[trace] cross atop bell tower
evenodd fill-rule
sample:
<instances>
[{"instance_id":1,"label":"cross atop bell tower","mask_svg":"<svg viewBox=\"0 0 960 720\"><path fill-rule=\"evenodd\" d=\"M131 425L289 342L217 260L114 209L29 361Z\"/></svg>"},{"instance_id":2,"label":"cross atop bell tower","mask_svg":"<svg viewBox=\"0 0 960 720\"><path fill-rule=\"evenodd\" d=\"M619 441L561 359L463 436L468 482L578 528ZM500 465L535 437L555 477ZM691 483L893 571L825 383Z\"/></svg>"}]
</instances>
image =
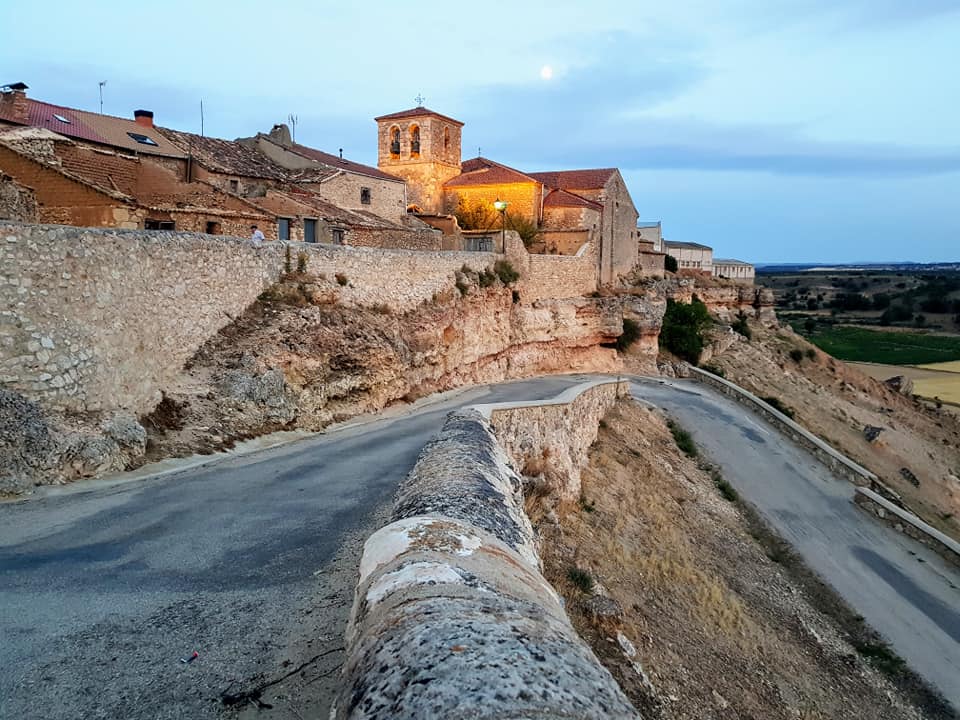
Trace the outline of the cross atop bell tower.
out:
<instances>
[{"instance_id":1,"label":"cross atop bell tower","mask_svg":"<svg viewBox=\"0 0 960 720\"><path fill-rule=\"evenodd\" d=\"M423 106L424 98L419 94L415 100L419 105L415 108L374 118L378 125L378 167L383 171L403 178L408 183L408 209L430 214L443 213L443 183L461 173L461 138L462 122L435 112Z\"/></svg>"}]
</instances>

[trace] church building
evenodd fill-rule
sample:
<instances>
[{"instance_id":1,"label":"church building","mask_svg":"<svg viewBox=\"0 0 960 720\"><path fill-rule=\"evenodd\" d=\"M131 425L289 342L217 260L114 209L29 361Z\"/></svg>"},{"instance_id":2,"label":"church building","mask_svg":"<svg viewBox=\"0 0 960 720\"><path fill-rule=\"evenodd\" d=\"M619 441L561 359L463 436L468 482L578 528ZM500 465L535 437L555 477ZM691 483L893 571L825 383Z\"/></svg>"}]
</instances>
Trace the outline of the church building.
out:
<instances>
[{"instance_id":1,"label":"church building","mask_svg":"<svg viewBox=\"0 0 960 720\"><path fill-rule=\"evenodd\" d=\"M527 246L532 253L577 254L587 243L591 243L597 256L598 273L601 283L613 285L639 265L638 213L619 170L614 168L536 172L524 172L483 157L461 161L461 134L463 123L424 107L419 107L378 117L378 169L407 181L407 211L426 216L451 216L466 206L492 206L495 201L507 202L507 218L520 219L538 229L537 239Z\"/></svg>"}]
</instances>

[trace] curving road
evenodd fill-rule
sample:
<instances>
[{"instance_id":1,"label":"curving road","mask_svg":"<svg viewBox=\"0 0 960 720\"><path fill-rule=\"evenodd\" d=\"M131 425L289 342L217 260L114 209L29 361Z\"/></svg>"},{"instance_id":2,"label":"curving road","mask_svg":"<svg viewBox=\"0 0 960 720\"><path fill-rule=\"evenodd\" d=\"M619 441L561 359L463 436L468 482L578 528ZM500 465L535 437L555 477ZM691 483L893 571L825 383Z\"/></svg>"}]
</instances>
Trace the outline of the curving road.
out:
<instances>
[{"instance_id":1,"label":"curving road","mask_svg":"<svg viewBox=\"0 0 960 720\"><path fill-rule=\"evenodd\" d=\"M466 404L552 397L585 377L559 376L477 388L440 398L395 417L354 424L286 446L154 478L101 487L102 483L79 483L67 491L0 507L0 718L207 718L221 711L220 694L245 692L309 663L286 682L267 688L261 699L274 709L256 713L257 718L326 717L354 586L362 541L386 521L396 487L450 410ZM196 649L197 661L181 663Z\"/></svg>"},{"instance_id":2,"label":"curving road","mask_svg":"<svg viewBox=\"0 0 960 720\"><path fill-rule=\"evenodd\" d=\"M277 718L324 717L332 694L361 545L367 535L385 522L395 489L449 411L465 404L549 398L586 377L556 376L478 388L439 398L396 416L348 426L289 445L152 478L105 486L93 482L0 509L0 717L91 718L204 718L221 712L220 695L247 692L278 679L259 696L271 709L245 705L239 717ZM733 485L787 537L814 568L884 635L909 662L960 706L960 594L957 577L936 555L870 519L850 503L851 488L741 407L697 384L653 381L634 382L634 395L661 407L684 424ZM195 649L199 659L183 663Z\"/></svg>"},{"instance_id":3,"label":"curving road","mask_svg":"<svg viewBox=\"0 0 960 720\"><path fill-rule=\"evenodd\" d=\"M688 381L651 380L632 383L634 396L661 408L689 431L705 455L721 467L724 476L794 547L806 562L886 639L912 668L938 688L955 708L960 708L960 574L934 552L874 520L852 503L853 485L836 478L810 454L782 438L770 425L735 402L705 386Z\"/></svg>"}]
</instances>

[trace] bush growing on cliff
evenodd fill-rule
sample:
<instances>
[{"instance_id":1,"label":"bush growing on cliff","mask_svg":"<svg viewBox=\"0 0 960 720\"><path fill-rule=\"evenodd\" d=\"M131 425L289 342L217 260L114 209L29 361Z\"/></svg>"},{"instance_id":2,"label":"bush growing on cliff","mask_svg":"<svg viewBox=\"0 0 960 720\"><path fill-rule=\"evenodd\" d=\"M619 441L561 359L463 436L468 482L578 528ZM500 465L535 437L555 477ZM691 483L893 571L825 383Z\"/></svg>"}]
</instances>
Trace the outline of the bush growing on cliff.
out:
<instances>
[{"instance_id":1,"label":"bush growing on cliff","mask_svg":"<svg viewBox=\"0 0 960 720\"><path fill-rule=\"evenodd\" d=\"M575 566L568 567L567 576L568 580L581 591L588 594L592 592L594 585L594 581L590 573Z\"/></svg>"},{"instance_id":2,"label":"bush growing on cliff","mask_svg":"<svg viewBox=\"0 0 960 720\"><path fill-rule=\"evenodd\" d=\"M675 273L678 271L678 263L676 258L669 254L665 256L665 270Z\"/></svg>"},{"instance_id":3,"label":"bush growing on cliff","mask_svg":"<svg viewBox=\"0 0 960 720\"><path fill-rule=\"evenodd\" d=\"M286 245L285 249L284 264L284 272L288 274L292 273L292 262L291 249L290 245Z\"/></svg>"},{"instance_id":4,"label":"bush growing on cliff","mask_svg":"<svg viewBox=\"0 0 960 720\"><path fill-rule=\"evenodd\" d=\"M789 351L789 355L792 360L798 364L802 362L804 355L803 350L795 348Z\"/></svg>"},{"instance_id":5,"label":"bush growing on cliff","mask_svg":"<svg viewBox=\"0 0 960 720\"><path fill-rule=\"evenodd\" d=\"M708 311L704 303L694 296L689 304L668 300L660 335L660 343L669 351L693 364L697 364L704 345L702 333L711 323Z\"/></svg>"},{"instance_id":6,"label":"bush growing on cliff","mask_svg":"<svg viewBox=\"0 0 960 720\"><path fill-rule=\"evenodd\" d=\"M508 285L518 280L520 276L509 261L505 260L498 260L494 266L494 271L504 285Z\"/></svg>"},{"instance_id":7,"label":"bush growing on cliff","mask_svg":"<svg viewBox=\"0 0 960 720\"><path fill-rule=\"evenodd\" d=\"M760 399L790 419L794 419L794 411L783 403L779 398L772 396L767 396Z\"/></svg>"},{"instance_id":8,"label":"bush growing on cliff","mask_svg":"<svg viewBox=\"0 0 960 720\"><path fill-rule=\"evenodd\" d=\"M307 269L308 259L308 254L304 251L299 251L297 257L297 273L305 273Z\"/></svg>"},{"instance_id":9,"label":"bush growing on cliff","mask_svg":"<svg viewBox=\"0 0 960 720\"><path fill-rule=\"evenodd\" d=\"M617 351L623 353L639 339L641 335L639 323L629 318L623 318L623 331L616 341L616 347Z\"/></svg>"},{"instance_id":10,"label":"bush growing on cliff","mask_svg":"<svg viewBox=\"0 0 960 720\"><path fill-rule=\"evenodd\" d=\"M695 458L698 454L698 450L694 441L689 432L684 429L672 420L668 420L668 427L679 449L690 458Z\"/></svg>"},{"instance_id":11,"label":"bush growing on cliff","mask_svg":"<svg viewBox=\"0 0 960 720\"><path fill-rule=\"evenodd\" d=\"M731 326L733 330L748 340L752 339L752 333L748 323L748 317L742 309Z\"/></svg>"},{"instance_id":12,"label":"bush growing on cliff","mask_svg":"<svg viewBox=\"0 0 960 720\"><path fill-rule=\"evenodd\" d=\"M346 286L348 283L348 278L344 273L340 272L335 274L335 278L337 282L340 286Z\"/></svg>"}]
</instances>

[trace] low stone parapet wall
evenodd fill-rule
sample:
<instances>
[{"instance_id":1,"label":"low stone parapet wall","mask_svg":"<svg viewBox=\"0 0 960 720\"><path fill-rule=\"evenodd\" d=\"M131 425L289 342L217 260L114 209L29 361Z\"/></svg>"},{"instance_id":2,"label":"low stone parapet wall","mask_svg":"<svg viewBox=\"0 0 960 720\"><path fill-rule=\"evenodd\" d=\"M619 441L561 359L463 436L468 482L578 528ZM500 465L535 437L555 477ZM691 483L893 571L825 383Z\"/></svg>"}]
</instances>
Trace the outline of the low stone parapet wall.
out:
<instances>
[{"instance_id":1,"label":"low stone parapet wall","mask_svg":"<svg viewBox=\"0 0 960 720\"><path fill-rule=\"evenodd\" d=\"M521 479L484 415L521 418L536 405L523 404L512 417L504 407L471 408L451 413L438 436L425 447L417 463L398 491L392 523L371 536L365 545L353 610L347 633L347 656L332 718L399 719L463 718L639 718L637 713L614 680L570 624L559 597L542 574L532 526L524 512ZM593 396L590 407L615 400L616 393L593 385L549 404L537 427L557 441L572 424L560 419L563 407L573 416L573 405L584 390ZM589 410L581 424L596 423L598 410ZM532 429L523 433L530 443L544 445ZM512 419L501 430L505 438L514 426Z\"/></svg>"},{"instance_id":2,"label":"low stone parapet wall","mask_svg":"<svg viewBox=\"0 0 960 720\"><path fill-rule=\"evenodd\" d=\"M960 567L960 544L923 521L908 511L888 500L878 493L864 486L855 488L854 503L881 519L885 524L931 548L950 562Z\"/></svg>"},{"instance_id":3,"label":"low stone parapet wall","mask_svg":"<svg viewBox=\"0 0 960 720\"><path fill-rule=\"evenodd\" d=\"M723 394L746 406L769 421L783 434L797 444L814 454L832 471L859 486L876 486L880 484L877 476L837 451L819 438L779 411L748 391L718 376L691 365L689 369L691 378L717 389Z\"/></svg>"},{"instance_id":4,"label":"low stone parapet wall","mask_svg":"<svg viewBox=\"0 0 960 720\"><path fill-rule=\"evenodd\" d=\"M526 467L538 472L549 467L555 477L562 479L562 485L557 489L560 501L576 501L581 495L580 473L587 461L587 452L597 437L600 420L616 399L629 394L628 383L598 381L570 389L548 402L488 404L475 406L488 420L498 440L517 468L523 471Z\"/></svg>"},{"instance_id":5,"label":"low stone parapet wall","mask_svg":"<svg viewBox=\"0 0 960 720\"><path fill-rule=\"evenodd\" d=\"M819 438L748 391L726 380L704 370L690 366L690 377L711 386L763 416L782 433L797 444L811 452L835 473L844 477L855 485L854 503L871 512L908 535L934 549L950 561L960 565L960 544L929 525L905 508L899 495L887 486L874 474L837 451Z\"/></svg>"}]
</instances>

